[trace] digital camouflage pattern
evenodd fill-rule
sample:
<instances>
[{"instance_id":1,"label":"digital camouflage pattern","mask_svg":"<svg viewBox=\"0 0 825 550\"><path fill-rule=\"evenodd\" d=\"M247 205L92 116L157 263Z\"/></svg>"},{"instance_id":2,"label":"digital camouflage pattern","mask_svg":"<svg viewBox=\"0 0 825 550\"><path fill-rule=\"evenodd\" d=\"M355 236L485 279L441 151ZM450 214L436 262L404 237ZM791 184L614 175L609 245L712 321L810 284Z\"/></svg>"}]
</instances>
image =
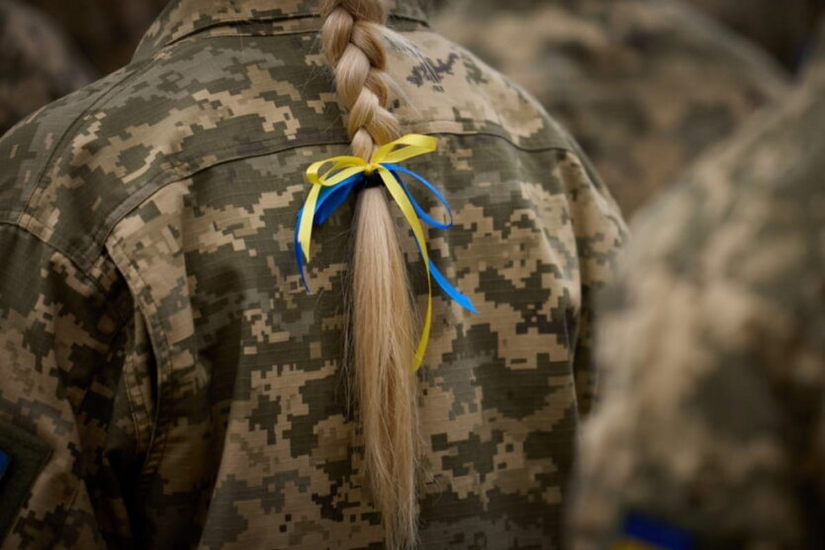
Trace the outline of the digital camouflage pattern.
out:
<instances>
[{"instance_id":1,"label":"digital camouflage pattern","mask_svg":"<svg viewBox=\"0 0 825 550\"><path fill-rule=\"evenodd\" d=\"M693 535L696 548L822 548L825 544L825 293L825 131L825 49L819 55L806 82L786 103L744 127L737 137L699 163L688 179L639 218L621 285L610 293L598 332L599 358L605 373L599 408L585 432L581 463L583 478L575 515L577 548L605 548L619 537L627 514L647 515Z\"/></svg>"},{"instance_id":2,"label":"digital camouflage pattern","mask_svg":"<svg viewBox=\"0 0 825 550\"><path fill-rule=\"evenodd\" d=\"M628 217L708 147L729 134L760 107L783 95L787 89L785 73L765 54L684 3L667 0L485 0L457 1L434 21L434 28L470 49L535 95L550 113L559 119L584 148Z\"/></svg>"},{"instance_id":3,"label":"digital camouflage pattern","mask_svg":"<svg viewBox=\"0 0 825 550\"><path fill-rule=\"evenodd\" d=\"M91 70L70 45L63 33L46 17L38 11L16 0L0 0L0 136L22 118L39 108L77 89L91 81Z\"/></svg>"},{"instance_id":4,"label":"digital camouflage pattern","mask_svg":"<svg viewBox=\"0 0 825 550\"><path fill-rule=\"evenodd\" d=\"M346 372L342 369L343 299L352 204L342 208L315 234L310 276L316 295L305 294L295 265L292 227L308 190L302 173L314 161L347 152L348 141L328 70L319 51L317 1L180 0L172 2L146 36L132 65L48 107L0 141L0 247L6 260L0 267L0 417L48 442L54 452L4 541L3 548L382 548L383 531L362 480L360 443L346 399ZM589 358L593 292L608 282L626 231L616 205L573 141L523 91L428 28L417 2L398 0L391 23L410 42L392 49L390 73L401 88L397 109L404 131L438 135L439 153L406 163L443 189L455 212L455 228L428 233L433 261L481 310L477 317L437 294L432 338L419 376L425 472L421 490L423 548L557 548L579 420L589 409L594 383ZM427 282L412 238L402 238L420 307L425 302ZM423 208L445 215L426 197Z\"/></svg>"}]
</instances>

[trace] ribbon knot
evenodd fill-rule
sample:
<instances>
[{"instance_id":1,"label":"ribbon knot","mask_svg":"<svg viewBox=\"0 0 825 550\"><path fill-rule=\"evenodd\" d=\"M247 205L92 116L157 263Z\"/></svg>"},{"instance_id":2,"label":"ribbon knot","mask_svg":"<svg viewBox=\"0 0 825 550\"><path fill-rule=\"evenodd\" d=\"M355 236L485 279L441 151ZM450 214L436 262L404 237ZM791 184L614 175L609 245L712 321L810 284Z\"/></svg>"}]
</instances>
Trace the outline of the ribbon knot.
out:
<instances>
[{"instance_id":1,"label":"ribbon knot","mask_svg":"<svg viewBox=\"0 0 825 550\"><path fill-rule=\"evenodd\" d=\"M355 156L340 156L313 163L306 172L306 180L312 185L303 208L299 211L295 234L295 244L296 258L302 282L307 291L311 293L305 276L305 261L309 262L312 231L313 226L322 226L358 187L366 177L378 173L384 185L402 212L411 229L418 248L426 267L428 283L428 304L421 335L414 359L413 370L417 370L423 361L429 338L432 320L432 279L452 299L471 312L478 313L470 299L455 288L438 270L429 256L421 220L434 228L449 229L453 224L453 214L446 199L435 186L419 175L395 163L433 152L438 148L434 137L415 134L409 134L379 148L369 162ZM427 188L447 210L450 222L442 223L429 216L417 202L402 178L402 174L412 177ZM322 173L322 169L330 165L328 169Z\"/></svg>"}]
</instances>

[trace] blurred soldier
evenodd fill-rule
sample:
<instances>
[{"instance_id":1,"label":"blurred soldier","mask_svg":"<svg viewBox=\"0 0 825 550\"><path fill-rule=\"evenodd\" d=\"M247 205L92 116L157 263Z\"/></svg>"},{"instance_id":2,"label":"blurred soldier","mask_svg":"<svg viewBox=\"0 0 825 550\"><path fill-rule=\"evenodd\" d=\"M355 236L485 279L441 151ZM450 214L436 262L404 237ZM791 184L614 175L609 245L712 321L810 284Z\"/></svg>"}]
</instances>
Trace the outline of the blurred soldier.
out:
<instances>
[{"instance_id":1,"label":"blurred soldier","mask_svg":"<svg viewBox=\"0 0 825 550\"><path fill-rule=\"evenodd\" d=\"M574 513L579 548L637 547L669 548L823 548L825 528L825 184L825 52L819 51L805 83L787 102L743 127L736 137L699 163L686 180L640 216L622 285L611 293L599 335L601 363L606 371L604 398L586 431L582 454L581 497Z\"/></svg>"},{"instance_id":2,"label":"blurred soldier","mask_svg":"<svg viewBox=\"0 0 825 550\"><path fill-rule=\"evenodd\" d=\"M572 2L561 0L475 0L448 8L436 22L436 28L472 50L532 92L581 142L627 216L706 148L728 134L759 107L782 95L786 89L785 75L768 57L684 4L659 0L583 0Z\"/></svg>"},{"instance_id":3,"label":"blurred soldier","mask_svg":"<svg viewBox=\"0 0 825 550\"><path fill-rule=\"evenodd\" d=\"M44 0L26 0L31 4L36 6L53 17L70 36L81 52L94 66L99 75L107 74L125 65L131 57L141 37L158 14L169 0L72 0L66 1Z\"/></svg>"},{"instance_id":4,"label":"blurred soldier","mask_svg":"<svg viewBox=\"0 0 825 550\"><path fill-rule=\"evenodd\" d=\"M533 100L496 71L430 29L419 0L395 0L389 11L377 0L173 0L143 39L132 64L41 111L0 139L0 533L3 548L409 548L419 539L423 548L558 548L580 420L593 401L590 342L595 292L610 281L626 229L614 201L573 140Z\"/></svg>"},{"instance_id":5,"label":"blurred soldier","mask_svg":"<svg viewBox=\"0 0 825 550\"><path fill-rule=\"evenodd\" d=\"M825 7L825 0L748 0L687 0L692 4L715 17L764 48L791 70L796 70L804 61L814 34L817 16Z\"/></svg>"},{"instance_id":6,"label":"blurred soldier","mask_svg":"<svg viewBox=\"0 0 825 550\"><path fill-rule=\"evenodd\" d=\"M77 55L64 36L48 19L36 10L14 0L0 0L0 136L20 119L44 105L77 89L91 80L91 70Z\"/></svg>"}]
</instances>

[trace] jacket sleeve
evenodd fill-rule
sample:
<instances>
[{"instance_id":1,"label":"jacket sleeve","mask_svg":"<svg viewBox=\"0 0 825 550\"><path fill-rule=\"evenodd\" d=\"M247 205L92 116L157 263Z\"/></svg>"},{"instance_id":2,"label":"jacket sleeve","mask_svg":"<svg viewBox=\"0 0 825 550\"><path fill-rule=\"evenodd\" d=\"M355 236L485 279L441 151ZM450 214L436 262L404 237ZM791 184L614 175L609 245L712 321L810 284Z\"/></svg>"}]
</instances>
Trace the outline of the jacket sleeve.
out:
<instances>
[{"instance_id":1,"label":"jacket sleeve","mask_svg":"<svg viewBox=\"0 0 825 550\"><path fill-rule=\"evenodd\" d=\"M780 211L776 200L748 209L743 224L732 223L706 231L700 220L711 208L704 203L692 210L682 199L658 205L655 222L636 227L639 240L631 249L620 285L608 293L598 332L598 362L605 372L602 398L584 433L580 463L579 495L573 511L575 548L605 548L623 544L660 548L781 548L822 547L822 533L808 532L812 524L822 530L825 406L825 317L822 310L822 270L803 268L810 258L802 245L807 237L777 231L757 233L747 225L756 213ZM806 524L805 512L820 517Z\"/></svg>"},{"instance_id":2,"label":"jacket sleeve","mask_svg":"<svg viewBox=\"0 0 825 550\"><path fill-rule=\"evenodd\" d=\"M118 544L119 537L129 537L126 497L130 481L139 474L141 452L148 442L152 399L149 373L150 355L126 286L105 256L84 271L59 251L14 225L0 226L0 250L4 256L0 269L0 455L0 536L3 548L99 547Z\"/></svg>"},{"instance_id":3,"label":"jacket sleeve","mask_svg":"<svg viewBox=\"0 0 825 550\"><path fill-rule=\"evenodd\" d=\"M574 144L573 152L562 152L558 167L560 178L564 183L568 199L576 243L578 266L581 288L581 303L574 356L574 365L579 413L584 416L590 412L597 394L598 381L591 352L593 339L592 334L596 312L596 303L601 290L614 281L624 248L628 240L628 230L618 206L582 151Z\"/></svg>"}]
</instances>

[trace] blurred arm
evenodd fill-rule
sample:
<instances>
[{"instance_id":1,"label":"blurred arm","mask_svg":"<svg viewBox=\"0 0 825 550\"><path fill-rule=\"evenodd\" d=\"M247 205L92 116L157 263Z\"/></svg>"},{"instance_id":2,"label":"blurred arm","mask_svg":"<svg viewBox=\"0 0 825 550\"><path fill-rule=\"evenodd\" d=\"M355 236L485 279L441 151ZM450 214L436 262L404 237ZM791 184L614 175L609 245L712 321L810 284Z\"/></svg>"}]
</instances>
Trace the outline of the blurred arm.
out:
<instances>
[{"instance_id":1,"label":"blurred arm","mask_svg":"<svg viewBox=\"0 0 825 550\"><path fill-rule=\"evenodd\" d=\"M674 200L660 206L654 222L637 228L638 241L629 257L622 285L612 290L599 328L599 362L605 369L604 399L586 430L581 455L579 497L574 510L575 542L577 548L608 548L621 542L644 542L654 548L689 547L651 543L657 530L700 548L794 548L819 537L809 527L822 524L822 486L825 388L825 314L821 308L823 281L805 242L810 236L797 232L795 220L805 213L783 208L773 195L753 199L728 213L725 225L706 224L706 214L718 206L704 201ZM816 522L805 521L805 512L820 516ZM783 219L753 220L766 213Z\"/></svg>"},{"instance_id":2,"label":"blurred arm","mask_svg":"<svg viewBox=\"0 0 825 550\"><path fill-rule=\"evenodd\" d=\"M601 290L615 279L618 264L628 239L628 231L619 209L606 187L590 164L583 152L576 145L577 156L565 152L565 157L559 164L561 178L566 188L576 240L581 286L581 305L575 351L574 365L579 413L584 416L591 411L597 390L597 378L591 351L593 326L596 314L596 301Z\"/></svg>"}]
</instances>

